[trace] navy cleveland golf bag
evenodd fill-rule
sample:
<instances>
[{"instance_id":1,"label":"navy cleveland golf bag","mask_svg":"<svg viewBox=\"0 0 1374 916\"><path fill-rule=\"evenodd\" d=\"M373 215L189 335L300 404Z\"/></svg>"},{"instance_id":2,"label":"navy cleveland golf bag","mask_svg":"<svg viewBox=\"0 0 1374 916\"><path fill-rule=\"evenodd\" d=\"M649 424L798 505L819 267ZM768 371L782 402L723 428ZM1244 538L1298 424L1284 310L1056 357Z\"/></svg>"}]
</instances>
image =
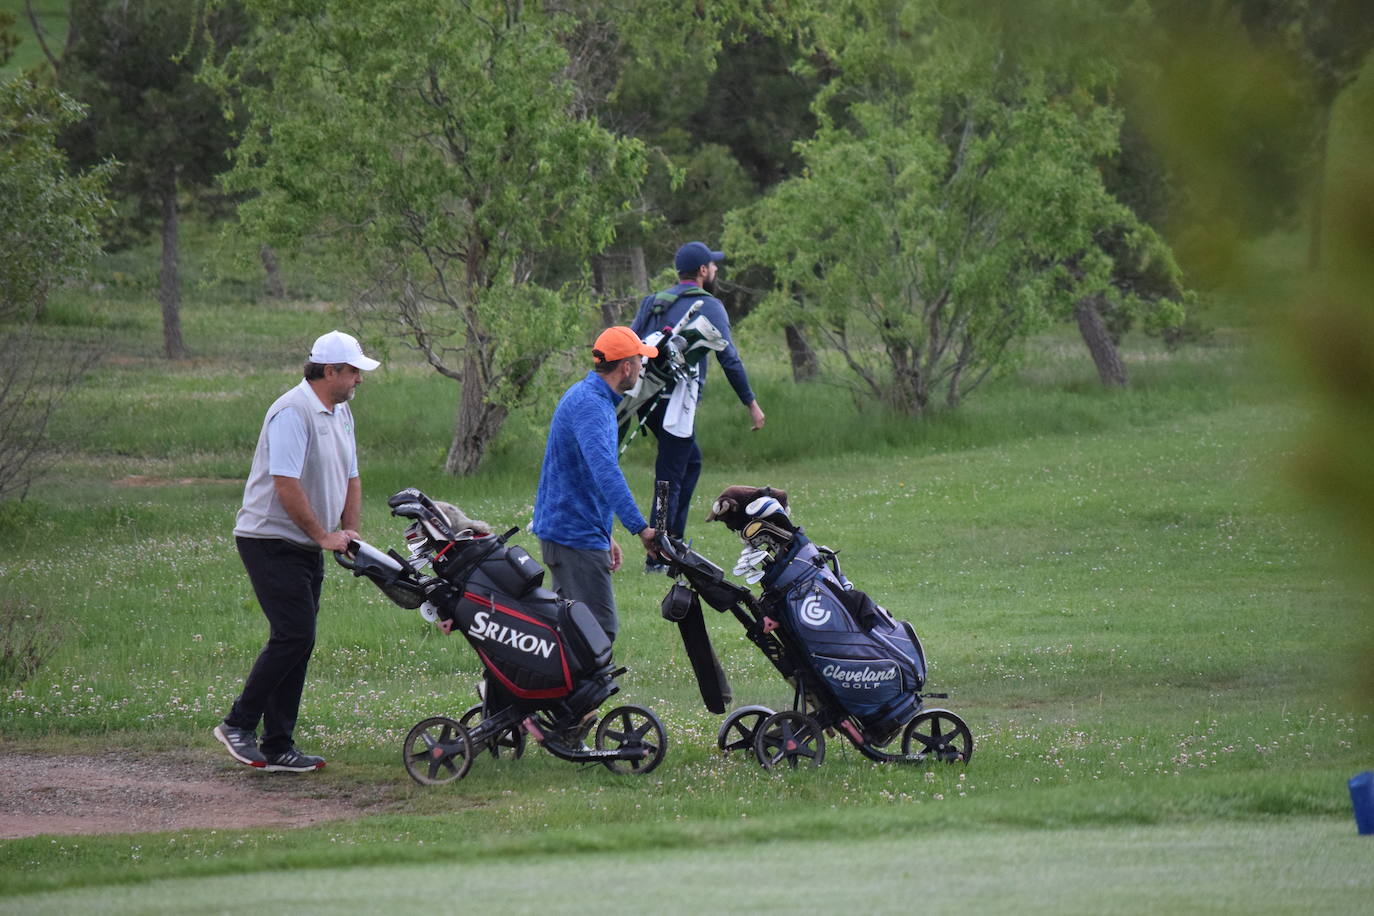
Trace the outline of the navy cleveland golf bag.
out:
<instances>
[{"instance_id":1,"label":"navy cleveland golf bag","mask_svg":"<svg viewBox=\"0 0 1374 916\"><path fill-rule=\"evenodd\" d=\"M712 649L702 616L701 603L735 616L754 643L795 690L792 709L778 712L756 704L731 711L717 734L721 751L752 750L764 767L822 763L826 733L840 732L868 758L882 762L968 761L973 751L972 734L962 719L948 710L923 707L925 698L946 698L946 693L923 693L928 672L923 647L910 623L896 619L843 576L835 551L815 544L789 519L786 492L770 488L730 487L717 499L707 520L720 520L740 536L745 546L733 573L762 588L762 595L726 579L723 570L676 538L660 534L659 550L676 581L663 601L663 616L678 624L707 708L722 713L731 698L729 686ZM882 750L901 734L901 753Z\"/></svg>"},{"instance_id":2,"label":"navy cleveland golf bag","mask_svg":"<svg viewBox=\"0 0 1374 916\"><path fill-rule=\"evenodd\" d=\"M926 682L926 664L921 645L909 623L897 621L866 594L853 588L843 577L832 553L827 556L798 529L785 550L771 563L759 583L763 590L763 608L792 636L812 674L826 687L835 702L859 722L864 733L877 737L890 736L908 722L920 708L919 692Z\"/></svg>"}]
</instances>

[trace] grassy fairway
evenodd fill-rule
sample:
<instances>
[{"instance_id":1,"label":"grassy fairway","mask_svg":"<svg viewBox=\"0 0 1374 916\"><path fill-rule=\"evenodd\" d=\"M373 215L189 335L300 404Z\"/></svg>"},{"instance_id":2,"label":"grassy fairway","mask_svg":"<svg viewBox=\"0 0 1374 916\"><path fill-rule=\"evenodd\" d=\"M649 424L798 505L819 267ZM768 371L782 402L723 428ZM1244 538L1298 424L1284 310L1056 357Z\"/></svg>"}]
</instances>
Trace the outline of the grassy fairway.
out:
<instances>
[{"instance_id":1,"label":"grassy fairway","mask_svg":"<svg viewBox=\"0 0 1374 916\"><path fill-rule=\"evenodd\" d=\"M948 416L913 425L820 386L794 388L766 338L746 341L769 427L746 437L743 412L717 390L703 416L707 461L698 510L727 483L769 483L792 491L795 517L815 540L839 548L847 575L919 631L933 666L931 683L972 726L979 746L970 767L879 767L834 741L820 770L777 774L713 753L719 719L702 710L675 632L657 613L667 580L620 573L622 700L653 706L669 729L668 759L648 778L577 768L535 751L519 762L480 759L462 784L428 790L410 785L396 758L406 729L428 714L459 714L474 701L475 656L459 639L445 639L364 583L331 569L298 741L331 760L313 779L332 789L385 784L392 800L363 819L307 828L0 841L0 892L15 911L100 909L153 912L233 891L312 910L430 909L459 890L491 909L782 910L799 904L945 912L1016 897L1018 910L1354 911L1369 898L1374 844L1355 838L1345 780L1374 763L1369 715L1346 693L1352 647L1370 636L1359 593L1342 578L1338 544L1284 482L1305 419L1300 405L1256 374L1239 344L1173 353L1131 340L1132 389L1103 393L1073 339L1042 338L1024 369ZM263 779L228 762L209 738L261 643L264 630L229 535L262 408L294 379L303 343L342 320L328 310L205 301L186 309L195 360L170 368L157 358L157 316L132 292L53 304L54 332L105 341L110 357L55 430L64 451L54 480L0 513L0 597L59 624L60 647L33 679L0 690L0 732L7 747L46 750L204 748L196 776ZM451 481L438 470L455 393L450 385L394 353L357 398L366 500L364 536L383 547L399 545L402 526L385 514L386 495L415 484L503 527L527 522L549 403L517 417L479 478ZM790 694L728 616L708 620L738 702L786 706ZM693 522L697 548L728 568L739 551L727 531ZM636 493L648 494L653 450L637 442L625 460Z\"/></svg>"},{"instance_id":2,"label":"grassy fairway","mask_svg":"<svg viewBox=\"0 0 1374 916\"><path fill-rule=\"evenodd\" d=\"M232 899L235 910L287 909L300 913L454 912L537 913L658 913L831 911L898 914L1008 911L1023 913L1366 913L1374 888L1369 842L1327 821L1294 819L1275 822L1045 831L1022 829L925 833L915 828L903 836L877 841L780 840L746 847L731 845L634 852L618 856L548 855L474 864L455 848L450 861L422 865L310 870L200 879L168 879L133 887L83 889L0 900L0 914L135 913L141 914L221 912Z\"/></svg>"}]
</instances>

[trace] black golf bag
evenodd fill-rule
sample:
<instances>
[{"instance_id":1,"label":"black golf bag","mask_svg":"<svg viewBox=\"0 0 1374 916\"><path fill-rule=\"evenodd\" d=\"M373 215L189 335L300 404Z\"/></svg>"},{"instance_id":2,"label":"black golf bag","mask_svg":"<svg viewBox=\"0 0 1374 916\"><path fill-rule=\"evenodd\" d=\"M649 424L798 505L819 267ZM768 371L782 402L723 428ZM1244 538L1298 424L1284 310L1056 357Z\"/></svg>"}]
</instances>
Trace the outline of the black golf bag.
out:
<instances>
[{"instance_id":1,"label":"black golf bag","mask_svg":"<svg viewBox=\"0 0 1374 916\"><path fill-rule=\"evenodd\" d=\"M544 570L523 548L506 543L514 528L500 536L470 529L452 530L441 508L414 488L401 491L390 499L394 515L413 519L404 536L412 554L408 559L356 541L348 554L335 554L340 564L369 579L399 606L417 609L431 622L444 622L448 632L462 632L482 661L491 688L509 705L530 709L551 709L555 720L573 722L617 691L611 661L611 642L584 603L564 599L542 586ZM433 575L421 572L427 566Z\"/></svg>"},{"instance_id":2,"label":"black golf bag","mask_svg":"<svg viewBox=\"0 0 1374 916\"><path fill-rule=\"evenodd\" d=\"M517 701L564 700L578 691L579 686L603 684L609 691L594 690L575 705L592 709L615 690L609 678L612 644L584 602L566 600L542 586L544 570L523 548L505 543L505 538L489 535L452 543L452 549L434 559L435 570L448 586L429 597L439 619L452 621L453 631L461 631L482 661L489 676Z\"/></svg>"},{"instance_id":3,"label":"black golf bag","mask_svg":"<svg viewBox=\"0 0 1374 916\"><path fill-rule=\"evenodd\" d=\"M658 348L658 355L644 359L644 369L640 379L617 405L618 438L622 453L666 389L674 385L694 384L698 366L710 352L722 350L728 346L723 334L703 315L698 314L699 303L690 306L677 325L654 330L645 338L645 342Z\"/></svg>"},{"instance_id":4,"label":"black golf bag","mask_svg":"<svg viewBox=\"0 0 1374 916\"><path fill-rule=\"evenodd\" d=\"M412 520L405 532L409 558L354 540L346 553L335 553L340 565L371 580L397 605L416 610L447 633L461 632L480 658L485 674L479 689L481 701L456 719L440 715L421 720L410 731L403 744L403 762L412 779L432 786L464 778L478 750L521 757L528 736L553 755L574 762L599 762L614 772L643 774L654 770L666 752L666 732L652 711L636 705L618 706L597 721L598 707L619 690L616 680L626 669L612 667L611 642L584 603L565 599L542 586L545 571L523 548L506 543L517 528L495 537L484 523L471 520L456 507L432 501L416 488L405 488L389 498L393 515Z\"/></svg>"}]
</instances>

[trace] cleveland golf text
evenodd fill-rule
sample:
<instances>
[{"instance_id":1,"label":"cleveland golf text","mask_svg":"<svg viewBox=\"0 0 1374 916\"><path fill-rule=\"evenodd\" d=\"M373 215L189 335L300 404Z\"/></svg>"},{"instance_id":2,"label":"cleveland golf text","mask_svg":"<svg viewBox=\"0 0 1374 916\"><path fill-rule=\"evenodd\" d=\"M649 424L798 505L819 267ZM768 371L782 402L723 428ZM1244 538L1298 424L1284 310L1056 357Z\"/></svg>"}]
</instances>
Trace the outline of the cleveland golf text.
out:
<instances>
[{"instance_id":1,"label":"cleveland golf text","mask_svg":"<svg viewBox=\"0 0 1374 916\"><path fill-rule=\"evenodd\" d=\"M848 669L836 664L830 664L823 668L822 675L832 681L838 682L851 689L857 688L866 689L877 686L883 682L891 681L897 679L898 671L895 667L884 669L875 669L871 667L866 667L859 669Z\"/></svg>"}]
</instances>

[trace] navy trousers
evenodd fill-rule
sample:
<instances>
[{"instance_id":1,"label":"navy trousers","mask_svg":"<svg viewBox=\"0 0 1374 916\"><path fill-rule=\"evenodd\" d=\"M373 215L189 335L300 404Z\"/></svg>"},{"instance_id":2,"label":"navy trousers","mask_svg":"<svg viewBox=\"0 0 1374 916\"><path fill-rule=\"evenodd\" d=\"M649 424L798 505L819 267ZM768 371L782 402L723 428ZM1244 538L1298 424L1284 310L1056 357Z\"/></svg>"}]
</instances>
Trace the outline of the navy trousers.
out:
<instances>
[{"instance_id":1,"label":"navy trousers","mask_svg":"<svg viewBox=\"0 0 1374 916\"><path fill-rule=\"evenodd\" d=\"M645 423L658 441L658 450L655 465L655 478L669 483L666 513L668 533L684 539L691 499L702 469L702 455L694 437L679 437L665 431L662 424L668 400L662 397L650 412ZM659 508L654 504L650 524L656 524Z\"/></svg>"},{"instance_id":2,"label":"navy trousers","mask_svg":"<svg viewBox=\"0 0 1374 916\"><path fill-rule=\"evenodd\" d=\"M269 623L269 639L249 672L243 690L223 722L232 727L256 730L260 721L264 725L259 747L268 756L290 750L309 661L315 644L317 614L324 572L322 551L310 550L279 539L237 538L236 545L262 610Z\"/></svg>"}]
</instances>

